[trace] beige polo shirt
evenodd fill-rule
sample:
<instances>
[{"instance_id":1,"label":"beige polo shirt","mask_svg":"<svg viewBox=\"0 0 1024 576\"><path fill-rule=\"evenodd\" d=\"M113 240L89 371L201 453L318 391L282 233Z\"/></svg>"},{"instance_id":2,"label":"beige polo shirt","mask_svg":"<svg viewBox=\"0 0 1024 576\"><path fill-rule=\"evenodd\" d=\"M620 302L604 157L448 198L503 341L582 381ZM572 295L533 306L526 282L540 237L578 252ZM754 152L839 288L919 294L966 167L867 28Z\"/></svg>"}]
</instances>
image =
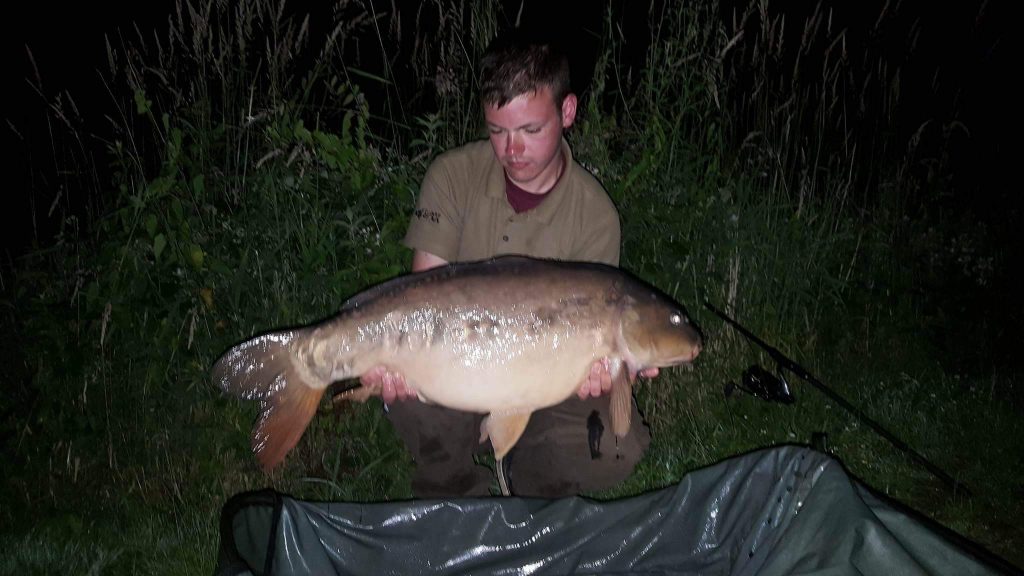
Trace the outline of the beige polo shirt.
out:
<instances>
[{"instance_id":1,"label":"beige polo shirt","mask_svg":"<svg viewBox=\"0 0 1024 576\"><path fill-rule=\"evenodd\" d=\"M601 184L573 159L567 142L563 139L562 148L567 160L567 169L547 198L533 209L516 214L506 197L504 172L488 140L474 142L441 154L430 166L423 181L415 210L403 242L406 246L433 254L449 262L480 260L502 255L515 254L543 258L600 262L617 266L620 252L620 227L617 211Z\"/></svg>"}]
</instances>

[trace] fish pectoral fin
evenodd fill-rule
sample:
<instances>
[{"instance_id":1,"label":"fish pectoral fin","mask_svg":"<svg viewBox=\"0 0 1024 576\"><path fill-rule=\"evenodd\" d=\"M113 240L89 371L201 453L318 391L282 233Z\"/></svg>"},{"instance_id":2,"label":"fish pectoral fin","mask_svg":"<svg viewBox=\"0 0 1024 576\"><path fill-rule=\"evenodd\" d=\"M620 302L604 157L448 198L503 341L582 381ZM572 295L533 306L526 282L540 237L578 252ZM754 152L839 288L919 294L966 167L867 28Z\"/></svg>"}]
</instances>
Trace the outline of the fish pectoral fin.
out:
<instances>
[{"instance_id":1,"label":"fish pectoral fin","mask_svg":"<svg viewBox=\"0 0 1024 576\"><path fill-rule=\"evenodd\" d=\"M338 406L343 402L347 401L364 403L371 398L381 396L381 391L379 386L375 387L365 385L361 385L346 389L333 395L331 401L334 406ZM425 397L418 390L416 393L416 399L424 404L430 405L434 404L431 400Z\"/></svg>"},{"instance_id":2,"label":"fish pectoral fin","mask_svg":"<svg viewBox=\"0 0 1024 576\"><path fill-rule=\"evenodd\" d=\"M282 462L286 454L297 444L315 413L325 389L311 387L297 377L284 382L280 389L264 400L257 424L253 432L252 447L262 467L268 471Z\"/></svg>"},{"instance_id":3,"label":"fish pectoral fin","mask_svg":"<svg viewBox=\"0 0 1024 576\"><path fill-rule=\"evenodd\" d=\"M616 436L623 437L627 434L630 428L632 411L632 403L631 380L627 369L623 367L618 370L617 374L613 374L610 405L612 428Z\"/></svg>"},{"instance_id":4,"label":"fish pectoral fin","mask_svg":"<svg viewBox=\"0 0 1024 576\"><path fill-rule=\"evenodd\" d=\"M332 402L336 404L345 401L359 402L363 403L375 396L380 396L380 391L366 386L360 386L343 391L337 394L333 397Z\"/></svg>"},{"instance_id":5,"label":"fish pectoral fin","mask_svg":"<svg viewBox=\"0 0 1024 576\"><path fill-rule=\"evenodd\" d=\"M490 438L496 459L501 460L517 442L527 427L532 411L519 412L491 413L481 422L481 443Z\"/></svg>"}]
</instances>

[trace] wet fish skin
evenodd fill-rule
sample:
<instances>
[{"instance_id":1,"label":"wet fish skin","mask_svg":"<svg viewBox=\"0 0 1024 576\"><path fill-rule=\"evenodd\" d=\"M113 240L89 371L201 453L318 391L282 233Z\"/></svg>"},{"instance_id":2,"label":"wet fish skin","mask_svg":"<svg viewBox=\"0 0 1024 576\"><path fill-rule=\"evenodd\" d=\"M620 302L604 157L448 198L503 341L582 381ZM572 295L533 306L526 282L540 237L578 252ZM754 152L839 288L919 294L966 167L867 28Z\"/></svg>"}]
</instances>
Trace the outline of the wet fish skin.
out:
<instances>
[{"instance_id":1,"label":"wet fish skin","mask_svg":"<svg viewBox=\"0 0 1024 576\"><path fill-rule=\"evenodd\" d=\"M402 375L421 400L460 410L489 414L484 423L481 442L489 437L499 461L518 440L533 411L562 402L577 390L594 360L609 357L613 382L611 398L613 431L621 437L629 430L631 384L640 369L691 363L700 351L702 338L677 302L620 269L600 264L503 257L480 262L455 264L402 276L352 297L334 318L313 326L269 333L245 341L225 353L212 369L213 380L225 391L262 404L253 435L253 449L265 470L277 466L300 439L330 383L357 377L379 364ZM365 400L381 391L362 387L351 394L353 400Z\"/></svg>"}]
</instances>

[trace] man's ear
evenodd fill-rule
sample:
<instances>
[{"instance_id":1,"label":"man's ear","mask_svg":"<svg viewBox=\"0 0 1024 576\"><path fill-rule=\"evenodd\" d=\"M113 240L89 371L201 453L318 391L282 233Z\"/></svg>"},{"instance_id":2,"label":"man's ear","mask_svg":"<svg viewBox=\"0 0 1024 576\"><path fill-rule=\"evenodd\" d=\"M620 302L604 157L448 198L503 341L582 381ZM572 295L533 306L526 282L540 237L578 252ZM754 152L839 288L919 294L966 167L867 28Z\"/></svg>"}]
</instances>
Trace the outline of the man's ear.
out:
<instances>
[{"instance_id":1,"label":"man's ear","mask_svg":"<svg viewBox=\"0 0 1024 576\"><path fill-rule=\"evenodd\" d=\"M569 93L564 97L561 107L562 128L569 128L574 123L577 105L577 98L575 94Z\"/></svg>"}]
</instances>

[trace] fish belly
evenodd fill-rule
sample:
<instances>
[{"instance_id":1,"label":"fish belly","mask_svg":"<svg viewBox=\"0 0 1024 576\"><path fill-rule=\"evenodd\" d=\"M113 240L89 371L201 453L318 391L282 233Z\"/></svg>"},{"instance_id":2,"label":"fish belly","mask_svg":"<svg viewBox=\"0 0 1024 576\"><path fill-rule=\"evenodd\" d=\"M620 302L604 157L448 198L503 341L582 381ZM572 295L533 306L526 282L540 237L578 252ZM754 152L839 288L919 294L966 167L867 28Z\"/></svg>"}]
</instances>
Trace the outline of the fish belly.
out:
<instances>
[{"instance_id":1,"label":"fish belly","mask_svg":"<svg viewBox=\"0 0 1024 576\"><path fill-rule=\"evenodd\" d=\"M445 350L432 354L409 354L395 358L395 367L405 375L408 384L425 400L454 409L483 413L510 411L530 411L554 405L568 398L578 389L594 360L605 355L606 351L582 338L559 345L556 350L539 347L525 350L508 351L488 358L486 354L466 354Z\"/></svg>"}]
</instances>

